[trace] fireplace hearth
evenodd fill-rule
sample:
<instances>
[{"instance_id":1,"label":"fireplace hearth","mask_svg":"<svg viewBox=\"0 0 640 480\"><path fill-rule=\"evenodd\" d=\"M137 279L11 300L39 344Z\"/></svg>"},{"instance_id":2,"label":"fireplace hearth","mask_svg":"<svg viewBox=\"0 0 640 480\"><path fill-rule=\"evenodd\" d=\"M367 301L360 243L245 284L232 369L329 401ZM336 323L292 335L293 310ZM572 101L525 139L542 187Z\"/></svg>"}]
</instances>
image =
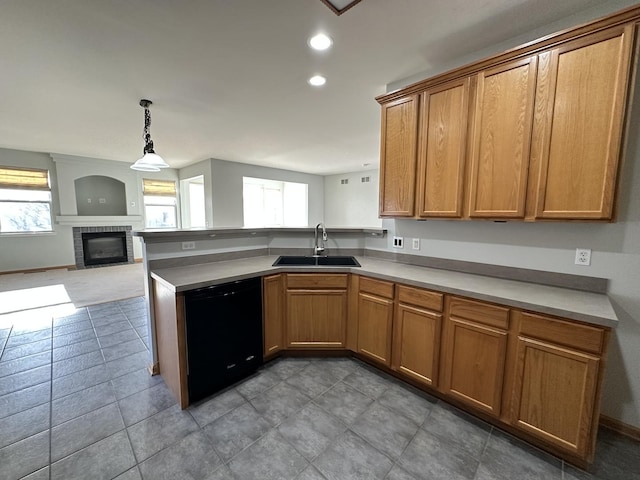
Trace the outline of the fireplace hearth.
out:
<instances>
[{"instance_id":1,"label":"fireplace hearth","mask_svg":"<svg viewBox=\"0 0 640 480\"><path fill-rule=\"evenodd\" d=\"M131 232L132 226L105 226L103 227L73 227L73 233L76 267L78 269L92 268L122 264L133 263L133 248Z\"/></svg>"}]
</instances>

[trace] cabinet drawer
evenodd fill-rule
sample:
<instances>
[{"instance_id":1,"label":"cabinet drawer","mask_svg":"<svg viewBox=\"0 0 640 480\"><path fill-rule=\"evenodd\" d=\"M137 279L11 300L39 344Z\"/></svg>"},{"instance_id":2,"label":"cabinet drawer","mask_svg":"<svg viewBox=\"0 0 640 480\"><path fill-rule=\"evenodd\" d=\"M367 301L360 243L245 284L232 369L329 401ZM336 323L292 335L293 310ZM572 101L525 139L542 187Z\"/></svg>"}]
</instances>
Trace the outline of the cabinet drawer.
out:
<instances>
[{"instance_id":1,"label":"cabinet drawer","mask_svg":"<svg viewBox=\"0 0 640 480\"><path fill-rule=\"evenodd\" d=\"M473 301L456 297L451 297L449 304L449 312L450 316L475 321L479 323L503 329L508 329L509 312L509 308L501 307L481 302Z\"/></svg>"},{"instance_id":2,"label":"cabinet drawer","mask_svg":"<svg viewBox=\"0 0 640 480\"><path fill-rule=\"evenodd\" d=\"M598 354L602 353L604 346L605 333L602 328L594 327L565 321L553 318L522 312L518 312L521 320L520 329L520 334L525 336L547 341L588 352Z\"/></svg>"},{"instance_id":3,"label":"cabinet drawer","mask_svg":"<svg viewBox=\"0 0 640 480\"><path fill-rule=\"evenodd\" d=\"M394 284L390 282L379 280L374 279L366 277L360 277L359 288L359 292L365 292L386 298L393 299L394 291Z\"/></svg>"},{"instance_id":4,"label":"cabinet drawer","mask_svg":"<svg viewBox=\"0 0 640 480\"><path fill-rule=\"evenodd\" d=\"M400 285L397 287L398 297L398 301L402 303L413 305L436 311L441 312L443 308L443 294L421 289Z\"/></svg>"},{"instance_id":5,"label":"cabinet drawer","mask_svg":"<svg viewBox=\"0 0 640 480\"><path fill-rule=\"evenodd\" d=\"M347 274L287 274L287 288L347 288Z\"/></svg>"}]
</instances>

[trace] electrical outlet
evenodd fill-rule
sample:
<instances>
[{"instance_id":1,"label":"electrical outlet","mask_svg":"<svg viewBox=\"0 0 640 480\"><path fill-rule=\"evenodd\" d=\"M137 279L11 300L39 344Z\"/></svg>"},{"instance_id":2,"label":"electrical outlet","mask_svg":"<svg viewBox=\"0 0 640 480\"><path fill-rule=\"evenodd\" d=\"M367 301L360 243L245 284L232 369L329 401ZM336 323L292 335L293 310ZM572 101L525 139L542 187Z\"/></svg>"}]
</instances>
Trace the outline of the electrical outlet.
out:
<instances>
[{"instance_id":1,"label":"electrical outlet","mask_svg":"<svg viewBox=\"0 0 640 480\"><path fill-rule=\"evenodd\" d=\"M195 242L193 241L189 241L191 242L182 242L182 250L191 250L195 249Z\"/></svg>"},{"instance_id":2,"label":"electrical outlet","mask_svg":"<svg viewBox=\"0 0 640 480\"><path fill-rule=\"evenodd\" d=\"M575 264L577 265L588 266L590 265L591 255L591 249L584 249L578 248L576 249L575 260Z\"/></svg>"},{"instance_id":3,"label":"electrical outlet","mask_svg":"<svg viewBox=\"0 0 640 480\"><path fill-rule=\"evenodd\" d=\"M412 248L415 250L420 250L420 239L418 238L413 238L412 241Z\"/></svg>"},{"instance_id":4,"label":"electrical outlet","mask_svg":"<svg viewBox=\"0 0 640 480\"><path fill-rule=\"evenodd\" d=\"M403 248L403 241L404 241L403 237L395 236L393 238L393 247L395 248L399 248L399 249Z\"/></svg>"}]
</instances>

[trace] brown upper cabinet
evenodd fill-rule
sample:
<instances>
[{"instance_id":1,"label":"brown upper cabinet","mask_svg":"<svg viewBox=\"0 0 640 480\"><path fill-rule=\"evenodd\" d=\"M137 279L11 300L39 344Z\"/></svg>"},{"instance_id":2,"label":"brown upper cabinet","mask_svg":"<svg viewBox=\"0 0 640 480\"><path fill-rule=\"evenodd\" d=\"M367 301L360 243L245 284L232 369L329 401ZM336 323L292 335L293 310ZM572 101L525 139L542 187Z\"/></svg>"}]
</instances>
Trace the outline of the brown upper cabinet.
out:
<instances>
[{"instance_id":1,"label":"brown upper cabinet","mask_svg":"<svg viewBox=\"0 0 640 480\"><path fill-rule=\"evenodd\" d=\"M377 98L382 106L380 216L424 218L543 220L613 220L617 180L623 145L626 114L632 75L635 27L640 18L640 7L635 7L584 26L552 35L501 54L422 81Z\"/></svg>"},{"instance_id":2,"label":"brown upper cabinet","mask_svg":"<svg viewBox=\"0 0 640 480\"><path fill-rule=\"evenodd\" d=\"M381 152L386 161L381 163L380 174L380 200L379 210L380 216L397 217L410 217L414 215L415 181L415 175L417 160L418 110L418 95L413 95L398 99L382 106L382 121Z\"/></svg>"},{"instance_id":3,"label":"brown upper cabinet","mask_svg":"<svg viewBox=\"0 0 640 480\"><path fill-rule=\"evenodd\" d=\"M427 90L421 96L421 117L422 133L420 137L418 187L418 216L458 218L462 216L464 196L464 177L466 160L469 111L470 78L466 77Z\"/></svg>"},{"instance_id":4,"label":"brown upper cabinet","mask_svg":"<svg viewBox=\"0 0 640 480\"><path fill-rule=\"evenodd\" d=\"M524 218L530 143L534 101L537 58L534 56L524 59L506 63L483 71L478 74L477 98L475 108L474 130L472 142L469 209L469 217Z\"/></svg>"},{"instance_id":5,"label":"brown upper cabinet","mask_svg":"<svg viewBox=\"0 0 640 480\"><path fill-rule=\"evenodd\" d=\"M531 184L531 201L534 219L608 219L612 217L617 174L622 142L623 127L631 61L633 25L626 25L588 36L562 45L540 55L533 137Z\"/></svg>"}]
</instances>

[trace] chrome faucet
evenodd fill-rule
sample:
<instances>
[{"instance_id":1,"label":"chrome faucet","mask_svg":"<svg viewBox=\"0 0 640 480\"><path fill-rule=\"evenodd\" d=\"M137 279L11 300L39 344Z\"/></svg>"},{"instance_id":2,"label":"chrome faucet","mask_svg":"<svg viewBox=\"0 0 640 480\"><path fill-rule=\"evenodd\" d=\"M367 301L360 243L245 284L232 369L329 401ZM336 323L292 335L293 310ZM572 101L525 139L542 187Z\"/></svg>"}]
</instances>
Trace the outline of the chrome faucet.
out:
<instances>
[{"instance_id":1,"label":"chrome faucet","mask_svg":"<svg viewBox=\"0 0 640 480\"><path fill-rule=\"evenodd\" d=\"M324 256L325 247L325 243L328 239L325 227L323 223L318 223L315 228L314 237L314 251L313 256ZM319 243L319 228L322 228L322 236L320 241L321 245L320 247Z\"/></svg>"}]
</instances>

